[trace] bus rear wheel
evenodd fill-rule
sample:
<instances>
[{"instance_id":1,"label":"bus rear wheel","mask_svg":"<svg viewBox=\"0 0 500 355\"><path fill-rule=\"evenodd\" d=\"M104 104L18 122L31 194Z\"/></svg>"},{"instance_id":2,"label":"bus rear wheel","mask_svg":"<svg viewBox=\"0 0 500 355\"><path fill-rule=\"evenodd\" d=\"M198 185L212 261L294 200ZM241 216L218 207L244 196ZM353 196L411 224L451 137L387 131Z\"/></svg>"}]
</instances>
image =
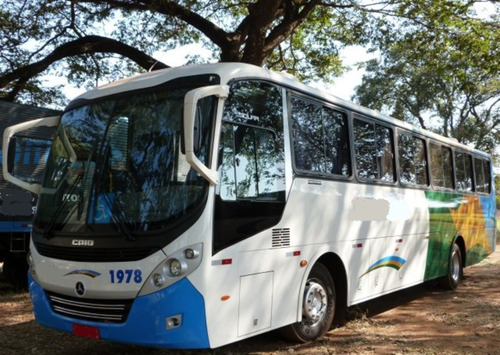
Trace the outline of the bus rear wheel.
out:
<instances>
[{"instance_id":1,"label":"bus rear wheel","mask_svg":"<svg viewBox=\"0 0 500 355\"><path fill-rule=\"evenodd\" d=\"M317 263L312 269L306 282L303 296L302 317L301 321L282 328L282 334L287 338L293 341L302 343L312 341L324 335L330 328L334 317L336 301L336 295L334 282L330 273L326 267L322 263Z\"/></svg>"},{"instance_id":2,"label":"bus rear wheel","mask_svg":"<svg viewBox=\"0 0 500 355\"><path fill-rule=\"evenodd\" d=\"M449 290L455 290L458 286L463 277L462 255L460 247L455 243L454 243L450 253L448 271L447 275L443 277L440 281L442 287Z\"/></svg>"},{"instance_id":3,"label":"bus rear wheel","mask_svg":"<svg viewBox=\"0 0 500 355\"><path fill-rule=\"evenodd\" d=\"M9 254L4 261L3 268L3 272L8 282L12 284L16 289L26 289L28 286L28 281L27 277L28 269L28 265L25 257L14 257Z\"/></svg>"}]
</instances>

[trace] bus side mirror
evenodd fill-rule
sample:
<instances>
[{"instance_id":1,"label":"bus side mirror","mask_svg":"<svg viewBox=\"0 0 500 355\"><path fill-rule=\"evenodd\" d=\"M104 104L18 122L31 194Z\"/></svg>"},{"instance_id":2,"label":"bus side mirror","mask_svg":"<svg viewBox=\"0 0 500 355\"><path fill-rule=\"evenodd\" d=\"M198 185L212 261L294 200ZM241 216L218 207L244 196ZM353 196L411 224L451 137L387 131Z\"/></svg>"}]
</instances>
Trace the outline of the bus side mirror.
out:
<instances>
[{"instance_id":1,"label":"bus side mirror","mask_svg":"<svg viewBox=\"0 0 500 355\"><path fill-rule=\"evenodd\" d=\"M216 85L203 87L189 91L185 96L184 103L183 117L184 141L186 160L190 165L194 169L213 185L217 184L218 180L218 172L207 167L204 163L200 161L196 155L199 147L200 128L200 116L197 112L198 102L205 97L211 96L215 96L219 98L217 112L218 117L221 117L223 99L227 98L229 94L229 86L225 85ZM220 127L220 123L215 125Z\"/></svg>"},{"instance_id":2,"label":"bus side mirror","mask_svg":"<svg viewBox=\"0 0 500 355\"><path fill-rule=\"evenodd\" d=\"M2 160L7 164L2 164L2 171L5 180L33 193L40 194L42 188L41 184L34 183L28 179L18 177L13 175L16 157L17 139L14 137L16 133L28 130L31 128L43 126L50 127L54 127L58 125L60 120L60 116L53 116L20 123L6 128L3 135Z\"/></svg>"},{"instance_id":3,"label":"bus side mirror","mask_svg":"<svg viewBox=\"0 0 500 355\"><path fill-rule=\"evenodd\" d=\"M7 159L6 163L7 165L7 172L12 173L14 169L15 160L16 152L17 139L15 137L11 137L8 144Z\"/></svg>"},{"instance_id":4,"label":"bus side mirror","mask_svg":"<svg viewBox=\"0 0 500 355\"><path fill-rule=\"evenodd\" d=\"M204 99L200 99L197 103L195 113L193 124L193 133L192 137L193 141L193 151L195 155L198 155L202 147L203 131L203 109L200 102ZM181 124L181 132L182 130L181 139L181 150L182 154L186 154L185 134L184 125L184 119Z\"/></svg>"},{"instance_id":5,"label":"bus side mirror","mask_svg":"<svg viewBox=\"0 0 500 355\"><path fill-rule=\"evenodd\" d=\"M202 121L201 123L202 116L201 109L199 105L197 105L197 107L194 120L193 133L193 150L194 154L198 155L199 154L202 142Z\"/></svg>"}]
</instances>

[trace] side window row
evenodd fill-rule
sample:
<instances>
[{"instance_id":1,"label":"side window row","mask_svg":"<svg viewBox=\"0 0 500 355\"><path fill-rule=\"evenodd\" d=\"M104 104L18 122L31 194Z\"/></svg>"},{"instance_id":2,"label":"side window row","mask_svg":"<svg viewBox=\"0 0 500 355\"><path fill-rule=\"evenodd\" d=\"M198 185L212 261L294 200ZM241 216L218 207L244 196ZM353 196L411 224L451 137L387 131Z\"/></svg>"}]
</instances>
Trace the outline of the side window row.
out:
<instances>
[{"instance_id":1,"label":"side window row","mask_svg":"<svg viewBox=\"0 0 500 355\"><path fill-rule=\"evenodd\" d=\"M446 189L456 189L462 192L472 192L489 193L491 189L491 168L489 160L458 150L453 151L448 146L432 141L427 145L425 139L405 131L398 131L397 140L398 149L396 154L392 128L356 117L353 120L353 128L355 169L351 167L350 150L347 115L319 103L293 96L290 99L295 168L299 171L325 175L350 177L354 169L358 180L387 183L396 183L396 155L399 165L399 178L402 185L428 187L432 181L434 187ZM430 169L428 167L427 149L429 149ZM454 160L455 175L453 169L453 154Z\"/></svg>"},{"instance_id":2,"label":"side window row","mask_svg":"<svg viewBox=\"0 0 500 355\"><path fill-rule=\"evenodd\" d=\"M455 189L462 192L471 192L490 193L491 189L491 170L490 161L484 158L476 157L468 153L457 150L454 153L450 147L434 142L429 142L430 173L434 187L446 189ZM427 171L426 145L424 140L409 133L399 132L398 137L398 141L400 177L401 182L406 185L427 186L431 183ZM454 166L453 163L453 154L454 156ZM455 170L455 177L454 174L453 167Z\"/></svg>"}]
</instances>

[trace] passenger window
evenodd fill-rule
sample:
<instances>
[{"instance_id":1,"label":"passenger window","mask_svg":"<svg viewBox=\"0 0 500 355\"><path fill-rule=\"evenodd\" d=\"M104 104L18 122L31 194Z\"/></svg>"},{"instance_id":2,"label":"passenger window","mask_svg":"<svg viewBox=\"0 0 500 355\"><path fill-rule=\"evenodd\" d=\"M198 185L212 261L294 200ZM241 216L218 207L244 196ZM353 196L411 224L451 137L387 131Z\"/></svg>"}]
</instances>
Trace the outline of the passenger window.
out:
<instances>
[{"instance_id":1,"label":"passenger window","mask_svg":"<svg viewBox=\"0 0 500 355\"><path fill-rule=\"evenodd\" d=\"M319 106L296 98L291 99L293 130L293 141L295 157L295 165L299 170L315 172L325 172L324 149L324 140L323 131L321 123L321 112Z\"/></svg>"},{"instance_id":2,"label":"passenger window","mask_svg":"<svg viewBox=\"0 0 500 355\"><path fill-rule=\"evenodd\" d=\"M293 127L293 134L295 165L297 169L304 171L345 176L346 177L350 176L352 171L351 166L348 133L347 116L342 113L314 102L306 101L296 97L291 97L291 112Z\"/></svg>"},{"instance_id":3,"label":"passenger window","mask_svg":"<svg viewBox=\"0 0 500 355\"><path fill-rule=\"evenodd\" d=\"M473 190L473 186L472 173L473 175L472 159L471 155L466 153L460 152L456 152L455 155L456 172L456 176L457 190L461 191L472 192Z\"/></svg>"},{"instance_id":4,"label":"passenger window","mask_svg":"<svg viewBox=\"0 0 500 355\"><path fill-rule=\"evenodd\" d=\"M386 182L395 182L394 155L394 149L391 129L377 124L355 119L354 122L354 140L357 175L359 179L368 180L374 180Z\"/></svg>"},{"instance_id":5,"label":"passenger window","mask_svg":"<svg viewBox=\"0 0 500 355\"><path fill-rule=\"evenodd\" d=\"M432 180L434 186L439 187L452 189L454 188L453 179L452 153L450 148L433 143L431 143L430 146L431 172Z\"/></svg>"},{"instance_id":6,"label":"passenger window","mask_svg":"<svg viewBox=\"0 0 500 355\"><path fill-rule=\"evenodd\" d=\"M352 172L351 166L347 119L346 115L328 108L323 107L322 113L325 145L325 156L326 172L337 175L350 176Z\"/></svg>"},{"instance_id":7,"label":"passenger window","mask_svg":"<svg viewBox=\"0 0 500 355\"><path fill-rule=\"evenodd\" d=\"M412 135L404 133L400 133L398 137L398 151L400 170L400 178L402 183L416 185L427 186L429 183L427 168L427 163L425 141Z\"/></svg>"},{"instance_id":8,"label":"passenger window","mask_svg":"<svg viewBox=\"0 0 500 355\"><path fill-rule=\"evenodd\" d=\"M476 184L476 188L478 192L483 193L491 193L491 171L490 162L486 160L478 158L474 158L474 167Z\"/></svg>"}]
</instances>

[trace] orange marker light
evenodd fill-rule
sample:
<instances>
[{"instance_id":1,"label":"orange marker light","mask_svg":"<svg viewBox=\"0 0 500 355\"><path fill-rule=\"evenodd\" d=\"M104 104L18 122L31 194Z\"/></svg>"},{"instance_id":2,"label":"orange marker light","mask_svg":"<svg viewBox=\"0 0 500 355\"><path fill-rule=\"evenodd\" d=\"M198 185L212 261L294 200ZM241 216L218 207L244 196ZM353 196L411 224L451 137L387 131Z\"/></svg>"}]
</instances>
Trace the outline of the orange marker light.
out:
<instances>
[{"instance_id":1,"label":"orange marker light","mask_svg":"<svg viewBox=\"0 0 500 355\"><path fill-rule=\"evenodd\" d=\"M300 263L300 267L304 267L309 263L305 260L301 260Z\"/></svg>"},{"instance_id":2,"label":"orange marker light","mask_svg":"<svg viewBox=\"0 0 500 355\"><path fill-rule=\"evenodd\" d=\"M221 301L225 301L229 299L231 297L228 295L224 295L221 297Z\"/></svg>"}]
</instances>

